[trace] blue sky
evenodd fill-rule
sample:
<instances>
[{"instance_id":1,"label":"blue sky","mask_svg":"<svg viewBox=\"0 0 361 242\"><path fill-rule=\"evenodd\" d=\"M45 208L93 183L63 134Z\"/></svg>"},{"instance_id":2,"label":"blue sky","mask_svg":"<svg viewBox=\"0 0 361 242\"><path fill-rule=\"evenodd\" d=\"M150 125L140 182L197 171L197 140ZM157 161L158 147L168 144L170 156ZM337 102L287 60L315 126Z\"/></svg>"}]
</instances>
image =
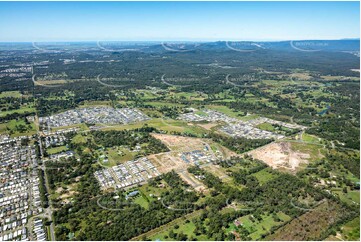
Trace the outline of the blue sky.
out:
<instances>
[{"instance_id":1,"label":"blue sky","mask_svg":"<svg viewBox=\"0 0 361 242\"><path fill-rule=\"evenodd\" d=\"M0 41L57 41L108 40L269 40L322 39L360 38L360 21L359 2L0 2Z\"/></svg>"}]
</instances>

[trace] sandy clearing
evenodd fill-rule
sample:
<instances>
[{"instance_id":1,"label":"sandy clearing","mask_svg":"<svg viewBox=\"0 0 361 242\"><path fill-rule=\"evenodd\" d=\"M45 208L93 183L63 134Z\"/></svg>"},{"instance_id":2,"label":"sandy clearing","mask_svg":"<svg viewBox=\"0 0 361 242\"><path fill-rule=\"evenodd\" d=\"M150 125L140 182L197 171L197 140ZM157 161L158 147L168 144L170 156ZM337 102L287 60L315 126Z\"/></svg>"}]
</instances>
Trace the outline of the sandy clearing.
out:
<instances>
[{"instance_id":1,"label":"sandy clearing","mask_svg":"<svg viewBox=\"0 0 361 242\"><path fill-rule=\"evenodd\" d=\"M196 124L199 126L207 130L210 130L214 127L218 125L218 123L208 123L204 124Z\"/></svg>"},{"instance_id":2,"label":"sandy clearing","mask_svg":"<svg viewBox=\"0 0 361 242\"><path fill-rule=\"evenodd\" d=\"M254 158L264 161L268 165L275 169L284 168L289 170L294 171L302 164L307 164L310 157L309 154L293 151L291 148L291 143L285 142L281 142L279 143L273 143L252 151L248 153Z\"/></svg>"}]
</instances>

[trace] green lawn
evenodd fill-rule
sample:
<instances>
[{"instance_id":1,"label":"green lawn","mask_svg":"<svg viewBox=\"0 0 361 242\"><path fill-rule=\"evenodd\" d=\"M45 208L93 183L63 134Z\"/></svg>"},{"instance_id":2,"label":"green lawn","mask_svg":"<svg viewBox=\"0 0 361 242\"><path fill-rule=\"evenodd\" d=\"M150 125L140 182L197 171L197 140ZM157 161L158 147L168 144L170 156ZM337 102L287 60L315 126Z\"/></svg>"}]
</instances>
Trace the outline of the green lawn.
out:
<instances>
[{"instance_id":1,"label":"green lawn","mask_svg":"<svg viewBox=\"0 0 361 242\"><path fill-rule=\"evenodd\" d=\"M62 130L72 128L77 128L77 127L81 130L79 131L84 131L89 130L89 129L86 124L82 123L80 124L75 124L67 126L56 127L52 128L53 131Z\"/></svg>"},{"instance_id":2,"label":"green lawn","mask_svg":"<svg viewBox=\"0 0 361 242\"><path fill-rule=\"evenodd\" d=\"M146 209L148 209L149 205L148 201L141 195L139 195L134 199L134 203L136 203L140 205L142 207Z\"/></svg>"},{"instance_id":3,"label":"green lawn","mask_svg":"<svg viewBox=\"0 0 361 242\"><path fill-rule=\"evenodd\" d=\"M261 238L262 234L269 232L272 227L276 225L279 225L291 219L290 218L290 217L282 212L278 212L280 213L277 213L278 218L282 220L277 222L273 219L272 215L261 215L262 219L259 221L256 220L252 221L251 215L247 215L242 217L238 219L242 226L247 229L250 233L249 235L252 240L258 240ZM230 228L232 226L233 222L230 224Z\"/></svg>"},{"instance_id":4,"label":"green lawn","mask_svg":"<svg viewBox=\"0 0 361 242\"><path fill-rule=\"evenodd\" d=\"M65 146L61 146L57 147L49 148L46 150L49 155L50 155L62 152L67 150L67 147Z\"/></svg>"},{"instance_id":5,"label":"green lawn","mask_svg":"<svg viewBox=\"0 0 361 242\"><path fill-rule=\"evenodd\" d=\"M185 98L189 100L204 100L207 96L208 95L203 95L193 92L178 92L180 93L175 93L172 95L178 98L184 97Z\"/></svg>"},{"instance_id":6,"label":"green lawn","mask_svg":"<svg viewBox=\"0 0 361 242\"><path fill-rule=\"evenodd\" d=\"M197 135L201 135L207 133L208 131L201 127L194 125L190 125L189 126L187 122L177 120L169 119L168 119L157 118L146 121L132 124L124 125L115 125L102 129L105 130L118 130L133 129L143 127L146 123L149 127L153 127L162 130L170 132L172 131L179 132L184 132L193 134Z\"/></svg>"},{"instance_id":7,"label":"green lawn","mask_svg":"<svg viewBox=\"0 0 361 242\"><path fill-rule=\"evenodd\" d=\"M80 133L79 133L73 137L72 142L73 143L79 143L77 144L81 143L85 143L87 140L87 136L83 135Z\"/></svg>"},{"instance_id":8,"label":"green lawn","mask_svg":"<svg viewBox=\"0 0 361 242\"><path fill-rule=\"evenodd\" d=\"M268 169L264 169L260 171L253 174L253 176L257 178L261 185L264 184L269 181L277 177L273 174L268 171Z\"/></svg>"},{"instance_id":9,"label":"green lawn","mask_svg":"<svg viewBox=\"0 0 361 242\"><path fill-rule=\"evenodd\" d=\"M357 217L344 225L344 226L340 227L342 228L342 236L345 240L354 241L359 241L360 237L360 217Z\"/></svg>"},{"instance_id":10,"label":"green lawn","mask_svg":"<svg viewBox=\"0 0 361 242\"><path fill-rule=\"evenodd\" d=\"M10 122L0 124L0 133L6 133L11 135L11 137L24 136L29 136L35 134L36 134L36 128L34 123L26 124L24 120L23 119L19 120L14 120L16 119L12 120L8 121Z\"/></svg>"},{"instance_id":11,"label":"green lawn","mask_svg":"<svg viewBox=\"0 0 361 242\"><path fill-rule=\"evenodd\" d=\"M100 106L110 106L111 102L109 101L87 101L87 100L83 102L82 105L78 106L81 108L87 107Z\"/></svg>"},{"instance_id":12,"label":"green lawn","mask_svg":"<svg viewBox=\"0 0 361 242\"><path fill-rule=\"evenodd\" d=\"M348 193L345 193L340 189L336 190L333 190L333 193L339 194L338 195L342 201L343 201L350 204L354 204L354 202L359 203L360 203L360 192L358 191L348 191Z\"/></svg>"},{"instance_id":13,"label":"green lawn","mask_svg":"<svg viewBox=\"0 0 361 242\"><path fill-rule=\"evenodd\" d=\"M207 114L203 111L196 111L195 114L202 116L206 116Z\"/></svg>"},{"instance_id":14,"label":"green lawn","mask_svg":"<svg viewBox=\"0 0 361 242\"><path fill-rule=\"evenodd\" d=\"M175 234L176 232L177 234L181 232L182 232L188 236L188 241L191 237L198 240L199 241L205 241L209 240L206 235L204 235L196 236L193 232L195 228L194 222L190 221L187 223L184 221L181 222L176 224L180 227L177 229L175 229L174 226L173 226L166 230L158 233L150 237L149 239L154 240L169 241L173 241L176 239L169 238L168 235L170 230L173 230Z\"/></svg>"},{"instance_id":15,"label":"green lawn","mask_svg":"<svg viewBox=\"0 0 361 242\"><path fill-rule=\"evenodd\" d=\"M167 189L167 187L158 187L150 186L149 184L145 184L139 188L139 191L145 196L146 196L149 201L152 201L157 199L161 194L161 193L166 191Z\"/></svg>"},{"instance_id":16,"label":"green lawn","mask_svg":"<svg viewBox=\"0 0 361 242\"><path fill-rule=\"evenodd\" d=\"M360 203L360 192L358 191L350 191L347 193L347 197L353 201L358 202L356 203Z\"/></svg>"},{"instance_id":17,"label":"green lawn","mask_svg":"<svg viewBox=\"0 0 361 242\"><path fill-rule=\"evenodd\" d=\"M231 117L238 118L242 117L244 114L243 112L239 111L234 111L229 108L225 106L215 105L207 105L206 107L209 109L215 110L216 111L221 112Z\"/></svg>"},{"instance_id":18,"label":"green lawn","mask_svg":"<svg viewBox=\"0 0 361 242\"><path fill-rule=\"evenodd\" d=\"M13 110L5 111L0 112L0 117L3 117L9 114L17 113L22 114L28 112L34 112L36 111L35 108L31 107L21 107L23 108Z\"/></svg>"},{"instance_id":19,"label":"green lawn","mask_svg":"<svg viewBox=\"0 0 361 242\"><path fill-rule=\"evenodd\" d=\"M6 92L1 92L0 94L0 98L10 97L19 98L21 97L21 93L18 91L4 91Z\"/></svg>"},{"instance_id":20,"label":"green lawn","mask_svg":"<svg viewBox=\"0 0 361 242\"><path fill-rule=\"evenodd\" d=\"M243 121L247 121L255 119L261 117L255 114L250 114L252 115L249 115L241 117L239 118Z\"/></svg>"},{"instance_id":21,"label":"green lawn","mask_svg":"<svg viewBox=\"0 0 361 242\"><path fill-rule=\"evenodd\" d=\"M313 135L311 135L304 133L302 136L302 140L306 142L315 143L320 143L319 139L317 139L319 138Z\"/></svg>"},{"instance_id":22,"label":"green lawn","mask_svg":"<svg viewBox=\"0 0 361 242\"><path fill-rule=\"evenodd\" d=\"M311 158L307 159L311 162L315 161L321 158L322 158L323 150L326 150L320 145L304 143L298 143L292 142L291 145L291 149L294 151L309 154Z\"/></svg>"},{"instance_id":23,"label":"green lawn","mask_svg":"<svg viewBox=\"0 0 361 242\"><path fill-rule=\"evenodd\" d=\"M143 100L152 99L157 97L157 95L148 90L143 89L137 90L138 94L139 92L142 99Z\"/></svg>"},{"instance_id":24,"label":"green lawn","mask_svg":"<svg viewBox=\"0 0 361 242\"><path fill-rule=\"evenodd\" d=\"M155 107L169 106L174 107L183 107L186 105L177 103L162 102L158 102L152 101L150 102L145 102L146 105L151 105Z\"/></svg>"},{"instance_id":25,"label":"green lawn","mask_svg":"<svg viewBox=\"0 0 361 242\"><path fill-rule=\"evenodd\" d=\"M269 123L262 123L256 126L256 127L263 130L270 131L274 131L275 129L273 125Z\"/></svg>"},{"instance_id":26,"label":"green lawn","mask_svg":"<svg viewBox=\"0 0 361 242\"><path fill-rule=\"evenodd\" d=\"M135 158L136 152L132 152L128 149L124 147L114 147L110 148L107 148L105 152L105 155L108 157L109 161L106 165L109 166L114 166L127 161L132 160Z\"/></svg>"}]
</instances>

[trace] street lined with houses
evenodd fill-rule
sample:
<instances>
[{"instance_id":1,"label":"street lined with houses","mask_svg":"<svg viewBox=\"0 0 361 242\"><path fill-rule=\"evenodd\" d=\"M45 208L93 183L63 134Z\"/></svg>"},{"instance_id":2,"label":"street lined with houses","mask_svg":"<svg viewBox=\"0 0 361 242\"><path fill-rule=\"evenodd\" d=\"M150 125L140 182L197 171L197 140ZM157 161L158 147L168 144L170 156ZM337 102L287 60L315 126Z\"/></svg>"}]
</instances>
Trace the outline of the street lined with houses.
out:
<instances>
[{"instance_id":1,"label":"street lined with houses","mask_svg":"<svg viewBox=\"0 0 361 242\"><path fill-rule=\"evenodd\" d=\"M40 126L45 130L50 130L50 128L53 128L65 126L70 126L76 124L86 123L91 124L125 124L149 120L149 117L148 117L137 109L125 108L120 109L116 109L109 107L93 107L89 108L82 108L70 110L57 114L45 117L40 117L39 122Z\"/></svg>"},{"instance_id":2,"label":"street lined with houses","mask_svg":"<svg viewBox=\"0 0 361 242\"><path fill-rule=\"evenodd\" d=\"M0 177L1 181L0 188L0 240L45 240L45 233L37 233L41 230L37 230L36 236L34 236L33 229L33 225L28 218L42 213L43 211L40 196L38 170L38 159L36 155L35 146L23 143L26 137L11 138L9 137L2 137L0 144Z\"/></svg>"},{"instance_id":3,"label":"street lined with houses","mask_svg":"<svg viewBox=\"0 0 361 242\"><path fill-rule=\"evenodd\" d=\"M298 129L303 130L307 128L307 127L300 125L287 123L263 117L252 119L245 121L235 118L230 117L220 112L206 109L199 112L193 112L181 114L178 119L184 120L190 122L200 122L204 121L211 122L223 122L227 124L223 126L218 130L230 136L235 137L242 137L250 139L274 139L276 140L284 138L285 136L277 133L261 129L257 127L264 123L281 126L290 129Z\"/></svg>"},{"instance_id":4,"label":"street lined with houses","mask_svg":"<svg viewBox=\"0 0 361 242\"><path fill-rule=\"evenodd\" d=\"M125 162L126 163L118 165L110 168L97 171L94 174L97 179L102 187L105 188L109 187L124 188L136 185L144 182L149 179L160 175L161 174L148 158L144 157L139 159Z\"/></svg>"}]
</instances>

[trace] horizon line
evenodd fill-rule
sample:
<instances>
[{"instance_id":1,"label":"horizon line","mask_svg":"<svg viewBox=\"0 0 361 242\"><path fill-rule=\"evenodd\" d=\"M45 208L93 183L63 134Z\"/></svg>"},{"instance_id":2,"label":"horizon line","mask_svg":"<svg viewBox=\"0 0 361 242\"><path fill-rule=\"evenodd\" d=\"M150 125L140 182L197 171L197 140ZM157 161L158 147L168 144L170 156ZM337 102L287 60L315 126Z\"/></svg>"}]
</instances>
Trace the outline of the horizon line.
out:
<instances>
[{"instance_id":1,"label":"horizon line","mask_svg":"<svg viewBox=\"0 0 361 242\"><path fill-rule=\"evenodd\" d=\"M0 43L53 43L60 42L64 43L95 42L160 42L158 43L167 42L191 42L208 43L213 42L211 43L220 42L225 42L229 41L236 42L276 42L299 41L325 41L356 40L360 40L360 37L350 38L345 37L347 38L327 39L329 38L321 39L323 38L317 39L319 38L305 39L279 39L275 40L269 39L270 40L264 39L260 40L254 39L241 40L233 39L216 39L218 40L212 39L178 39L156 40L151 40L147 39L141 40L143 39L135 40L80 40L50 40L32 41L28 40L24 41L1 41L0 39Z\"/></svg>"}]
</instances>

